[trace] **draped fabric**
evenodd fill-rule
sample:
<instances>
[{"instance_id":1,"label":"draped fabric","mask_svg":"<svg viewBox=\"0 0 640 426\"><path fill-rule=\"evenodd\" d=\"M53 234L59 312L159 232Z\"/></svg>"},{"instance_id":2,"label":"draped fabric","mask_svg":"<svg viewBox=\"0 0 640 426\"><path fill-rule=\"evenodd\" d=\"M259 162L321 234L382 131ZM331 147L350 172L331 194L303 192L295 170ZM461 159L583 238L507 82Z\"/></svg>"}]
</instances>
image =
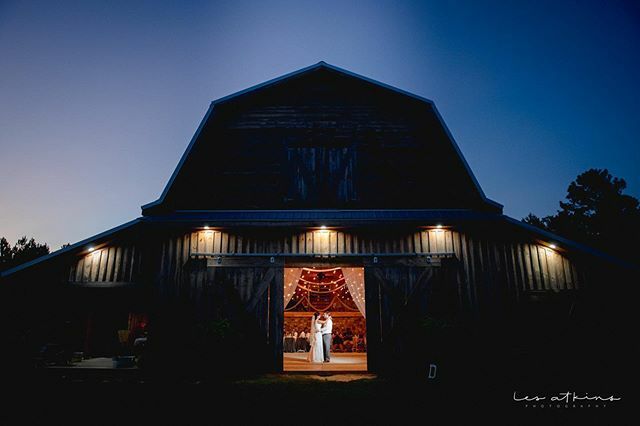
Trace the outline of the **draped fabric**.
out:
<instances>
[{"instance_id":1,"label":"draped fabric","mask_svg":"<svg viewBox=\"0 0 640 426\"><path fill-rule=\"evenodd\" d=\"M364 268L360 267L355 267L351 268L342 268L342 272L345 278L347 287L352 298L362 315L366 318L365 305L364 278Z\"/></svg>"},{"instance_id":2,"label":"draped fabric","mask_svg":"<svg viewBox=\"0 0 640 426\"><path fill-rule=\"evenodd\" d=\"M284 307L286 308L294 294L297 284L302 272L302 268L285 268L284 279Z\"/></svg>"}]
</instances>

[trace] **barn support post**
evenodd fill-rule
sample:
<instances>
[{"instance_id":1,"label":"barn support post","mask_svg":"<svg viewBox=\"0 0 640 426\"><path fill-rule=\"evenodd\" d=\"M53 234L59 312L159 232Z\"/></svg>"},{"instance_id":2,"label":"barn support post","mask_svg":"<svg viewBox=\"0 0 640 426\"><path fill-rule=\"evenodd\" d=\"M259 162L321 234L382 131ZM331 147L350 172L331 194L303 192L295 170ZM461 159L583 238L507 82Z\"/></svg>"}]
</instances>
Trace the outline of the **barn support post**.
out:
<instances>
[{"instance_id":1,"label":"barn support post","mask_svg":"<svg viewBox=\"0 0 640 426\"><path fill-rule=\"evenodd\" d=\"M273 267L275 273L268 289L269 307L269 332L268 337L269 341L269 345L272 349L273 358L272 365L274 371L279 372L283 371L283 338L284 316L284 264Z\"/></svg>"}]
</instances>

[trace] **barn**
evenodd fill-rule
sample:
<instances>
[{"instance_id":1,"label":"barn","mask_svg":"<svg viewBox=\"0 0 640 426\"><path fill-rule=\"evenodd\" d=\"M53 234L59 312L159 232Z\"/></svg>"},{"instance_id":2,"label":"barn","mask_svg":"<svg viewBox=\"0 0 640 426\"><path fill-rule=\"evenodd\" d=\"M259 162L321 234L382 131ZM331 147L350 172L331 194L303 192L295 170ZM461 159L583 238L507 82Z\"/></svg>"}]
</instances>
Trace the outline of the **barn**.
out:
<instances>
[{"instance_id":1,"label":"barn","mask_svg":"<svg viewBox=\"0 0 640 426\"><path fill-rule=\"evenodd\" d=\"M520 336L535 328L547 329L549 323L570 321L587 294L603 295L629 274L624 265L609 256L504 215L502 205L486 196L432 101L322 62L212 102L158 200L142 206L141 217L1 274L5 338L21 343L21 355L35 353L43 344L54 343L85 358L116 355L132 350L132 341L143 338L155 349L178 359L198 353L204 362L275 372L325 369L382 372L406 361L425 371L434 356L433 347L444 344L440 332L460 324L486 327L505 323ZM331 365L308 363L305 342L312 313L330 311L334 319L334 361Z\"/></svg>"}]
</instances>

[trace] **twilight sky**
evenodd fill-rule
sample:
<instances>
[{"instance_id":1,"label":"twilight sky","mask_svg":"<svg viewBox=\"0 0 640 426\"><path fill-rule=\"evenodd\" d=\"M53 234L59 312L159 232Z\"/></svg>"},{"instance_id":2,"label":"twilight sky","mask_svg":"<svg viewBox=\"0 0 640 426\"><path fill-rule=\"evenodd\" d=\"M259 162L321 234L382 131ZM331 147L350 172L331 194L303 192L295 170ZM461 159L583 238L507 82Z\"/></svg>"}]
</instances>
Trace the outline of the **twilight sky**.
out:
<instances>
[{"instance_id":1,"label":"twilight sky","mask_svg":"<svg viewBox=\"0 0 640 426\"><path fill-rule=\"evenodd\" d=\"M554 213L572 178L590 167L606 168L629 183L628 194L640 196L640 48L640 7L632 1L398 1L172 1L40 1L0 1L0 234L12 243L24 233L50 245L53 251L66 242L73 243L139 216L141 205L157 199L211 101L321 60L434 100L487 196L505 205L505 213L519 219L531 212L541 215Z\"/></svg>"}]
</instances>

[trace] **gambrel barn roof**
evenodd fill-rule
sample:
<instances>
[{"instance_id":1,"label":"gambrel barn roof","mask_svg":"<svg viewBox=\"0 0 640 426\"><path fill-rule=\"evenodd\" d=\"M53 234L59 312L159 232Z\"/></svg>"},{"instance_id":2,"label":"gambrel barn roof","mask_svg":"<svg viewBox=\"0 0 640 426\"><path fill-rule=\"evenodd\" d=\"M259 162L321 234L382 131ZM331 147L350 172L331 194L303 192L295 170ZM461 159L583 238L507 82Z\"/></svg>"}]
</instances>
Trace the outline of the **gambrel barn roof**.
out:
<instances>
[{"instance_id":1,"label":"gambrel barn roof","mask_svg":"<svg viewBox=\"0 0 640 426\"><path fill-rule=\"evenodd\" d=\"M325 63L319 63L212 102L205 116L159 199L142 207L144 215L152 215L160 211L237 209L402 208L460 208L501 213L503 206L487 198L432 101Z\"/></svg>"}]
</instances>

